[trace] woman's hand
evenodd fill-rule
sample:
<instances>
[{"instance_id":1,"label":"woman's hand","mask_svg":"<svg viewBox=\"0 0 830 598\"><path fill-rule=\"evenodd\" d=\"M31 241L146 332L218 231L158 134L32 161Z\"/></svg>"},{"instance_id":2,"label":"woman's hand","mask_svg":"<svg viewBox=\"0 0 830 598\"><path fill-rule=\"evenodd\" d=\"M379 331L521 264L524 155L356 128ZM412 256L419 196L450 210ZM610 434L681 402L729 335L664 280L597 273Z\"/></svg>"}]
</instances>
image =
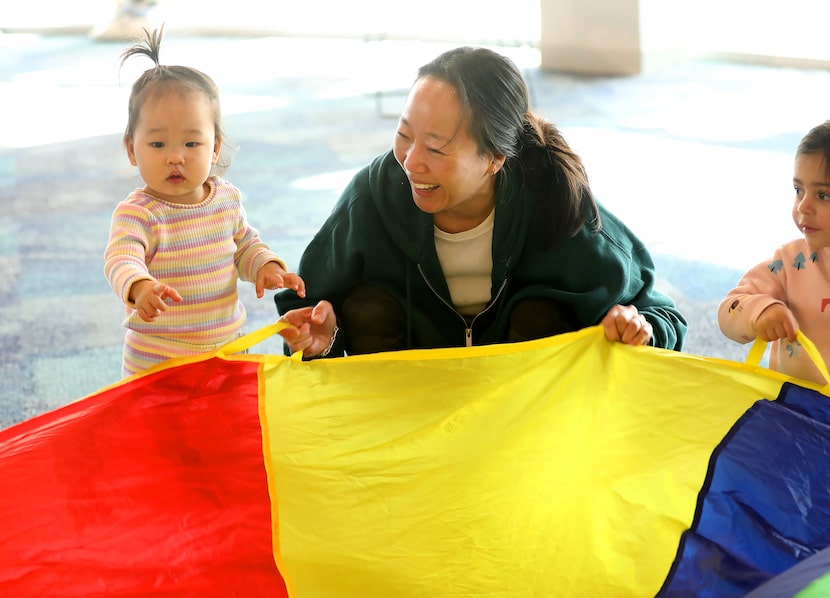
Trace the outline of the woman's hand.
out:
<instances>
[{"instance_id":1,"label":"woman's hand","mask_svg":"<svg viewBox=\"0 0 830 598\"><path fill-rule=\"evenodd\" d=\"M294 328L285 328L279 332L288 346L291 353L302 351L304 357L308 358L319 357L332 343L336 327L336 316L332 306L327 300L322 300L316 306L296 309L287 312L278 320L290 324Z\"/></svg>"},{"instance_id":2,"label":"woman's hand","mask_svg":"<svg viewBox=\"0 0 830 598\"><path fill-rule=\"evenodd\" d=\"M608 312L601 323L605 331L606 338L611 341L636 346L650 343L653 333L652 326L643 315L638 312L637 308L631 305L626 306L615 305Z\"/></svg>"}]
</instances>

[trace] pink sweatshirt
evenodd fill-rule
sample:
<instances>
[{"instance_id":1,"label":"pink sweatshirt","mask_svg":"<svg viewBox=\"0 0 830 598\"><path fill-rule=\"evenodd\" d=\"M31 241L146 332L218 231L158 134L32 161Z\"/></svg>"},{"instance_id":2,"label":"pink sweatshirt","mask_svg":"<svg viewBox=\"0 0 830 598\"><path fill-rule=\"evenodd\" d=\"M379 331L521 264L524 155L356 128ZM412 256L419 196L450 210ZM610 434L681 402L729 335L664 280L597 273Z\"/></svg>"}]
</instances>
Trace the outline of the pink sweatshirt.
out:
<instances>
[{"instance_id":1,"label":"pink sweatshirt","mask_svg":"<svg viewBox=\"0 0 830 598\"><path fill-rule=\"evenodd\" d=\"M761 312L771 305L778 303L790 307L802 332L814 343L825 361L830 357L830 248L811 253L804 238L783 245L775 251L772 259L758 264L746 273L737 286L729 292L719 306L718 320L721 331L728 337L743 344L756 338L754 324ZM823 378L799 342L790 343L786 338L770 343L770 367L788 375L824 384Z\"/></svg>"}]
</instances>

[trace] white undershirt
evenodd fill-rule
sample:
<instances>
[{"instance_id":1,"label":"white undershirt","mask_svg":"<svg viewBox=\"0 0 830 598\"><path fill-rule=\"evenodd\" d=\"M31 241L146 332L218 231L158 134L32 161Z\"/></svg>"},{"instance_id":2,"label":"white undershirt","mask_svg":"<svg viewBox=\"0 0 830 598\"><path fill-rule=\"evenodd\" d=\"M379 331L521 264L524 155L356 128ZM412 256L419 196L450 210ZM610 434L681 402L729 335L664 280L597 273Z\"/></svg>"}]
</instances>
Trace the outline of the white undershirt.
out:
<instances>
[{"instance_id":1,"label":"white undershirt","mask_svg":"<svg viewBox=\"0 0 830 598\"><path fill-rule=\"evenodd\" d=\"M462 315L471 316L478 314L485 308L491 297L492 249L492 243L495 209L483 222L471 230L455 233L448 233L434 227L434 236L436 251L446 279L454 306Z\"/></svg>"}]
</instances>

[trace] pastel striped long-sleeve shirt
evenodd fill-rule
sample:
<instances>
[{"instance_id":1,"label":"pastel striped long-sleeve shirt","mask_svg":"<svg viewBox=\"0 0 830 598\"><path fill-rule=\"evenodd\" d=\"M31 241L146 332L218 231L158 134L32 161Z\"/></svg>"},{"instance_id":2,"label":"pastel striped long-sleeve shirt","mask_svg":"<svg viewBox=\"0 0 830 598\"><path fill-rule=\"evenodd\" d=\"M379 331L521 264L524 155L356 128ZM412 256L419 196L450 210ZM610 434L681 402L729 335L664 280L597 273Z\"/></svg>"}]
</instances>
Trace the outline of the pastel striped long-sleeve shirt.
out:
<instances>
[{"instance_id":1,"label":"pastel striped long-sleeve shirt","mask_svg":"<svg viewBox=\"0 0 830 598\"><path fill-rule=\"evenodd\" d=\"M211 177L208 181L210 192L202 203L191 205L166 202L137 189L116 207L113 214L109 240L105 253L105 274L113 290L125 302L127 315L123 325L134 332L196 345L215 345L232 339L243 326L246 314L237 292L237 279L254 282L259 269L268 261L276 261L285 269L285 264L260 238L256 230L249 225L242 203L240 190L223 178ZM181 302L174 302L152 322L143 321L128 298L131 286L139 280L154 280L170 285L183 297Z\"/></svg>"}]
</instances>

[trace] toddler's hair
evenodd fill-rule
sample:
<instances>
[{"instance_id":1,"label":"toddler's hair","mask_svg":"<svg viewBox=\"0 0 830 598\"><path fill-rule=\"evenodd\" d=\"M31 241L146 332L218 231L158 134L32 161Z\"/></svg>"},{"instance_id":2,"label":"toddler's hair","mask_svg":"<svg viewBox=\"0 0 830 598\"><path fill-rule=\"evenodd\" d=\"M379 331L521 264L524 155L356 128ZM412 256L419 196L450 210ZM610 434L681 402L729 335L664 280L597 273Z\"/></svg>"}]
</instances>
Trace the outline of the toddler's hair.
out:
<instances>
[{"instance_id":1,"label":"toddler's hair","mask_svg":"<svg viewBox=\"0 0 830 598\"><path fill-rule=\"evenodd\" d=\"M161 65L159 58L161 41L163 36L163 26L159 29L151 31L144 29L146 37L122 53L120 63L121 67L131 56L142 55L151 59L156 65L145 71L133 84L128 104L128 120L124 136L125 141L133 137L140 113L141 108L148 99L154 99L166 93L173 92L183 94L193 91L198 91L204 93L209 103L214 122L215 137L217 141L224 141L224 134L221 123L221 112L218 87L210 76L192 67L173 65ZM216 166L223 167L227 165L221 163Z\"/></svg>"},{"instance_id":2,"label":"toddler's hair","mask_svg":"<svg viewBox=\"0 0 830 598\"><path fill-rule=\"evenodd\" d=\"M823 123L812 128L801 140L796 151L796 156L807 154L820 154L824 157L825 167L828 177L830 177L830 119Z\"/></svg>"}]
</instances>

